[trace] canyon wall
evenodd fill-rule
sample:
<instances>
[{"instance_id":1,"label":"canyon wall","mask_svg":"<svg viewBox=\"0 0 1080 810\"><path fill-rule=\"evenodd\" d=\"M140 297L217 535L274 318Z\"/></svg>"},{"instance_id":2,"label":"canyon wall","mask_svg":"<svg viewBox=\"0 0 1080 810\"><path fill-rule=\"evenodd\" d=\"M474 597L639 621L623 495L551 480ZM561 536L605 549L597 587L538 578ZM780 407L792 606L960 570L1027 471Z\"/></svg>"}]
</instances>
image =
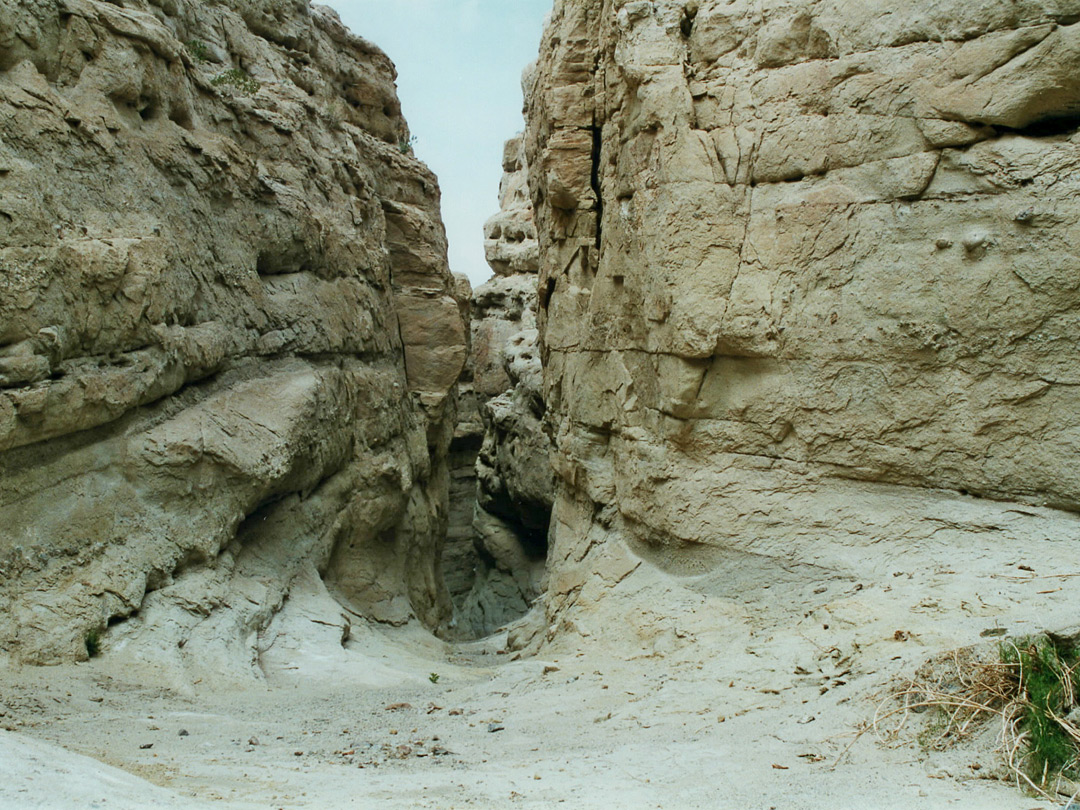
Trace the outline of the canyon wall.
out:
<instances>
[{"instance_id":1,"label":"canyon wall","mask_svg":"<svg viewBox=\"0 0 1080 810\"><path fill-rule=\"evenodd\" d=\"M745 575L811 588L828 579L857 581L866 563L920 548L954 549L979 539L1075 541L1080 500L1077 337L1080 122L1080 1L924 0L902 7L817 0L556 0L536 67L526 73L527 134L506 144L500 213L486 225L487 257L497 277L471 294L448 273L436 178L412 156L388 57L307 1L61 0L0 3L0 651L34 663L82 657L97 644L174 670L256 671L295 583L334 596L342 612L330 623L346 639L350 615L476 637L506 624L547 589L545 621L530 626L652 638L658 631L608 597L625 590L663 606L650 616L676 617L673 601L749 587ZM450 465L455 474L449 598L439 564L450 518ZM472 353L460 419L456 385L470 347Z\"/></svg>"},{"instance_id":2,"label":"canyon wall","mask_svg":"<svg viewBox=\"0 0 1080 810\"><path fill-rule=\"evenodd\" d=\"M0 2L0 554L0 649L24 661L49 662L82 657L97 643L179 668L256 668L263 633L298 577L323 583L352 614L398 624L417 617L434 629L450 619L450 602L438 569L447 517L447 450L453 429L455 384L466 355L465 327L448 268L436 178L412 156L394 85L395 69L380 49L345 30L333 11L298 0L230 0L211 4L189 0L49 0L34 3Z\"/></svg>"},{"instance_id":3,"label":"canyon wall","mask_svg":"<svg viewBox=\"0 0 1080 810\"><path fill-rule=\"evenodd\" d=\"M921 0L903 5L829 0L557 0L527 90L527 155L541 251L538 317L544 356L544 394L556 442L557 495L550 536L548 618L599 636L617 626L589 620L588 606L658 570L702 592L723 593L734 569L758 566L761 582L789 579L792 587L859 575L865 560L901 558L906 550L962 548L989 536L1021 547L1031 538L1076 542L1080 504L1080 370L1076 308L1080 300L1080 177L1080 3L1070 0ZM623 616L630 627L648 610Z\"/></svg>"}]
</instances>

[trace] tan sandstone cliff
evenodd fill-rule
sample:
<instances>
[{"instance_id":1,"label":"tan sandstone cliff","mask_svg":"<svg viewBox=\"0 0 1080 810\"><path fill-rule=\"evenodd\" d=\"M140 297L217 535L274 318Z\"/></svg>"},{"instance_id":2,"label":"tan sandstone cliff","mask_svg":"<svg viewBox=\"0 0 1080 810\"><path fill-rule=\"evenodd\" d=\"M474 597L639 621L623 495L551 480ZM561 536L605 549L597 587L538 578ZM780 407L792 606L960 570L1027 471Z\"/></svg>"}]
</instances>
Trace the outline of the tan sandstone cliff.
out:
<instances>
[{"instance_id":1,"label":"tan sandstone cliff","mask_svg":"<svg viewBox=\"0 0 1080 810\"><path fill-rule=\"evenodd\" d=\"M415 615L434 628L448 620L450 604L437 565L447 514L445 455L453 425L453 389L465 356L465 331L447 265L436 178L411 155L388 58L372 44L346 31L332 11L301 0L234 0L212 4L187 0L44 0L32 3L6 1L0 9L0 647L23 661L47 662L86 656L86 638L164 663L245 672L267 644L266 630L297 576L324 582L345 607L334 620L347 637L349 613L398 624Z\"/></svg>"},{"instance_id":2,"label":"tan sandstone cliff","mask_svg":"<svg viewBox=\"0 0 1080 810\"><path fill-rule=\"evenodd\" d=\"M709 598L781 581L793 605L820 583L845 582L854 595L863 577L918 552L924 589L942 594L955 548L965 550L974 566L987 542L1067 558L1080 534L1078 297L1080 293L1078 174L1080 155L1080 4L1069 0L918 0L914 2L557 0L527 96L527 151L541 250L539 318L545 365L545 395L555 434L558 490L551 534L549 620L577 615L577 630L597 634L606 626L587 614L616 583L644 583L643 558ZM949 596L957 616L994 615ZM700 603L684 595L663 604L666 615ZM786 599L761 604L760 617L782 615ZM650 610L633 610L625 621L645 627Z\"/></svg>"}]
</instances>

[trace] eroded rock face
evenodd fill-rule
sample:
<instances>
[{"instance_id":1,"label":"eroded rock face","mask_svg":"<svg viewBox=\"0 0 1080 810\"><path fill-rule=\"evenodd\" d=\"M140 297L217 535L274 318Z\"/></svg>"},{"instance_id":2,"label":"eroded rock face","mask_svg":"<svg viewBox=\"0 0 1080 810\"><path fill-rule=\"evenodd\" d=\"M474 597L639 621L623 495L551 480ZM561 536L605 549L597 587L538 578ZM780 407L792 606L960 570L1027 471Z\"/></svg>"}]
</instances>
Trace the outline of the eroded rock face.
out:
<instances>
[{"instance_id":1,"label":"eroded rock face","mask_svg":"<svg viewBox=\"0 0 1080 810\"><path fill-rule=\"evenodd\" d=\"M550 462L550 441L543 427L542 369L536 324L538 247L521 136L506 142L503 163L504 174L500 189L500 211L485 224L486 256L496 276L476 289L471 300L471 349L468 372L476 415L466 409L459 413L458 431L471 438L473 473L469 480L475 494L469 501L475 504L468 529L459 533L455 566L468 569L472 578L460 578L465 587L458 594L456 618L458 635L469 637L484 636L525 613L543 589L548 527L555 482Z\"/></svg>"},{"instance_id":2,"label":"eroded rock face","mask_svg":"<svg viewBox=\"0 0 1080 810\"><path fill-rule=\"evenodd\" d=\"M29 662L85 656L85 635L126 618L107 634L112 644L174 664L227 669L256 660L261 633L299 575L314 568L351 611L383 621L402 622L415 615L434 628L449 618L449 601L436 566L448 508L445 457L453 422L453 388L466 354L464 325L447 266L436 179L409 152L390 61L376 47L347 31L331 10L299 0L205 3L193 0L52 1L2 4L0 19L0 595L0 647Z\"/></svg>"},{"instance_id":3,"label":"eroded rock face","mask_svg":"<svg viewBox=\"0 0 1080 810\"><path fill-rule=\"evenodd\" d=\"M485 257L493 272L498 276L504 277L526 274L537 274L539 267L539 247L528 182L528 170L524 150L523 136L519 135L505 142L502 164L504 174L500 186L500 211L489 219L484 225Z\"/></svg>"},{"instance_id":4,"label":"eroded rock face","mask_svg":"<svg viewBox=\"0 0 1080 810\"><path fill-rule=\"evenodd\" d=\"M535 319L536 275L514 275L495 278L478 288L473 299L474 384L482 420L482 442L475 460L475 505L472 518L475 578L458 614L459 629L467 635L484 636L525 613L543 589L548 529L554 484L550 460L550 444L543 428L544 406L541 397L541 368Z\"/></svg>"},{"instance_id":5,"label":"eroded rock face","mask_svg":"<svg viewBox=\"0 0 1080 810\"><path fill-rule=\"evenodd\" d=\"M934 0L907 3L557 0L528 95L528 158L541 249L539 322L545 361L544 394L557 438L554 457L559 480L552 533L549 619L593 602L639 568L642 557L677 575L720 574L735 556L813 563L821 575L856 576L859 554L898 554L915 545L968 543L982 533L1032 534L1006 515L1044 504L1036 534L1075 542L1079 501L1077 376L1080 209L1077 205L1079 3Z\"/></svg>"}]
</instances>

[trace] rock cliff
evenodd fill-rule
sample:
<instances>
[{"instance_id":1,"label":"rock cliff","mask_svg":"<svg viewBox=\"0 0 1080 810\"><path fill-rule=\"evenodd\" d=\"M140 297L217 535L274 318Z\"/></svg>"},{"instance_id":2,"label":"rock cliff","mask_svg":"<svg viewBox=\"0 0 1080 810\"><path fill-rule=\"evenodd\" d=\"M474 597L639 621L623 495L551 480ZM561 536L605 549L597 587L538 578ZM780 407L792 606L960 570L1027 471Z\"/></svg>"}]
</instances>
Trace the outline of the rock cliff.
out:
<instances>
[{"instance_id":1,"label":"rock cliff","mask_svg":"<svg viewBox=\"0 0 1080 810\"><path fill-rule=\"evenodd\" d=\"M545 365L543 390L556 438L557 495L551 535L549 619L564 617L577 604L578 628L588 633L587 609L620 582L643 579L642 559L703 594L722 594L740 569L745 590L777 576L793 595L829 579L850 580L909 551L923 550L946 566L952 549L1051 540L1074 544L1078 534L1078 322L1080 213L1076 164L1080 157L1080 4L1073 2L922 0L912 3L557 0L527 94L527 153L541 249L539 319Z\"/></svg>"},{"instance_id":2,"label":"rock cliff","mask_svg":"<svg viewBox=\"0 0 1080 810\"><path fill-rule=\"evenodd\" d=\"M432 628L446 622L451 608L437 564L447 516L446 454L454 421L454 386L466 354L465 328L447 265L436 178L413 157L394 88L395 68L378 48L344 29L333 11L301 0L123 0L0 2L0 525L0 648L25 661L50 662L82 656L97 642L174 665L237 670L257 663L268 625L298 576L323 582L345 607L337 621L347 637L349 613L397 624L416 616Z\"/></svg>"}]
</instances>

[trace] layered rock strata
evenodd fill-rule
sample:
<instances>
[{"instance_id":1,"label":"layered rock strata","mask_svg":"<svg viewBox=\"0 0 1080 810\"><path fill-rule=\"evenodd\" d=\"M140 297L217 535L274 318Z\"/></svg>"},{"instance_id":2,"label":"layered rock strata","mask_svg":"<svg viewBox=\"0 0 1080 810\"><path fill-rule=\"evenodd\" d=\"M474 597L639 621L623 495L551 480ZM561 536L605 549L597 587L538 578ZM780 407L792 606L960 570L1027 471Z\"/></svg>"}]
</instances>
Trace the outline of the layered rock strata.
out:
<instances>
[{"instance_id":1,"label":"layered rock strata","mask_svg":"<svg viewBox=\"0 0 1080 810\"><path fill-rule=\"evenodd\" d=\"M545 364L544 393L556 438L557 499L553 518L549 618L593 602L648 561L699 588L723 589L724 571L751 560L798 567L801 580L856 577L864 561L914 548L947 550L984 541L1076 540L1080 505L1078 321L1080 213L1075 165L1080 156L1080 3L920 1L899 6L880 3L556 0L527 97L527 152L541 249L539 319Z\"/></svg>"},{"instance_id":2,"label":"layered rock strata","mask_svg":"<svg viewBox=\"0 0 1080 810\"><path fill-rule=\"evenodd\" d=\"M242 670L258 662L260 637L298 576L316 574L352 614L395 623L417 617L434 628L448 620L450 607L437 563L447 515L446 451L453 427L453 389L466 354L464 326L447 265L436 178L411 155L388 57L345 29L331 10L299 0L203 3L190 0L50 0L3 5L0 21L0 648L25 661L49 662L87 655L87 640L156 656L167 665Z\"/></svg>"}]
</instances>

